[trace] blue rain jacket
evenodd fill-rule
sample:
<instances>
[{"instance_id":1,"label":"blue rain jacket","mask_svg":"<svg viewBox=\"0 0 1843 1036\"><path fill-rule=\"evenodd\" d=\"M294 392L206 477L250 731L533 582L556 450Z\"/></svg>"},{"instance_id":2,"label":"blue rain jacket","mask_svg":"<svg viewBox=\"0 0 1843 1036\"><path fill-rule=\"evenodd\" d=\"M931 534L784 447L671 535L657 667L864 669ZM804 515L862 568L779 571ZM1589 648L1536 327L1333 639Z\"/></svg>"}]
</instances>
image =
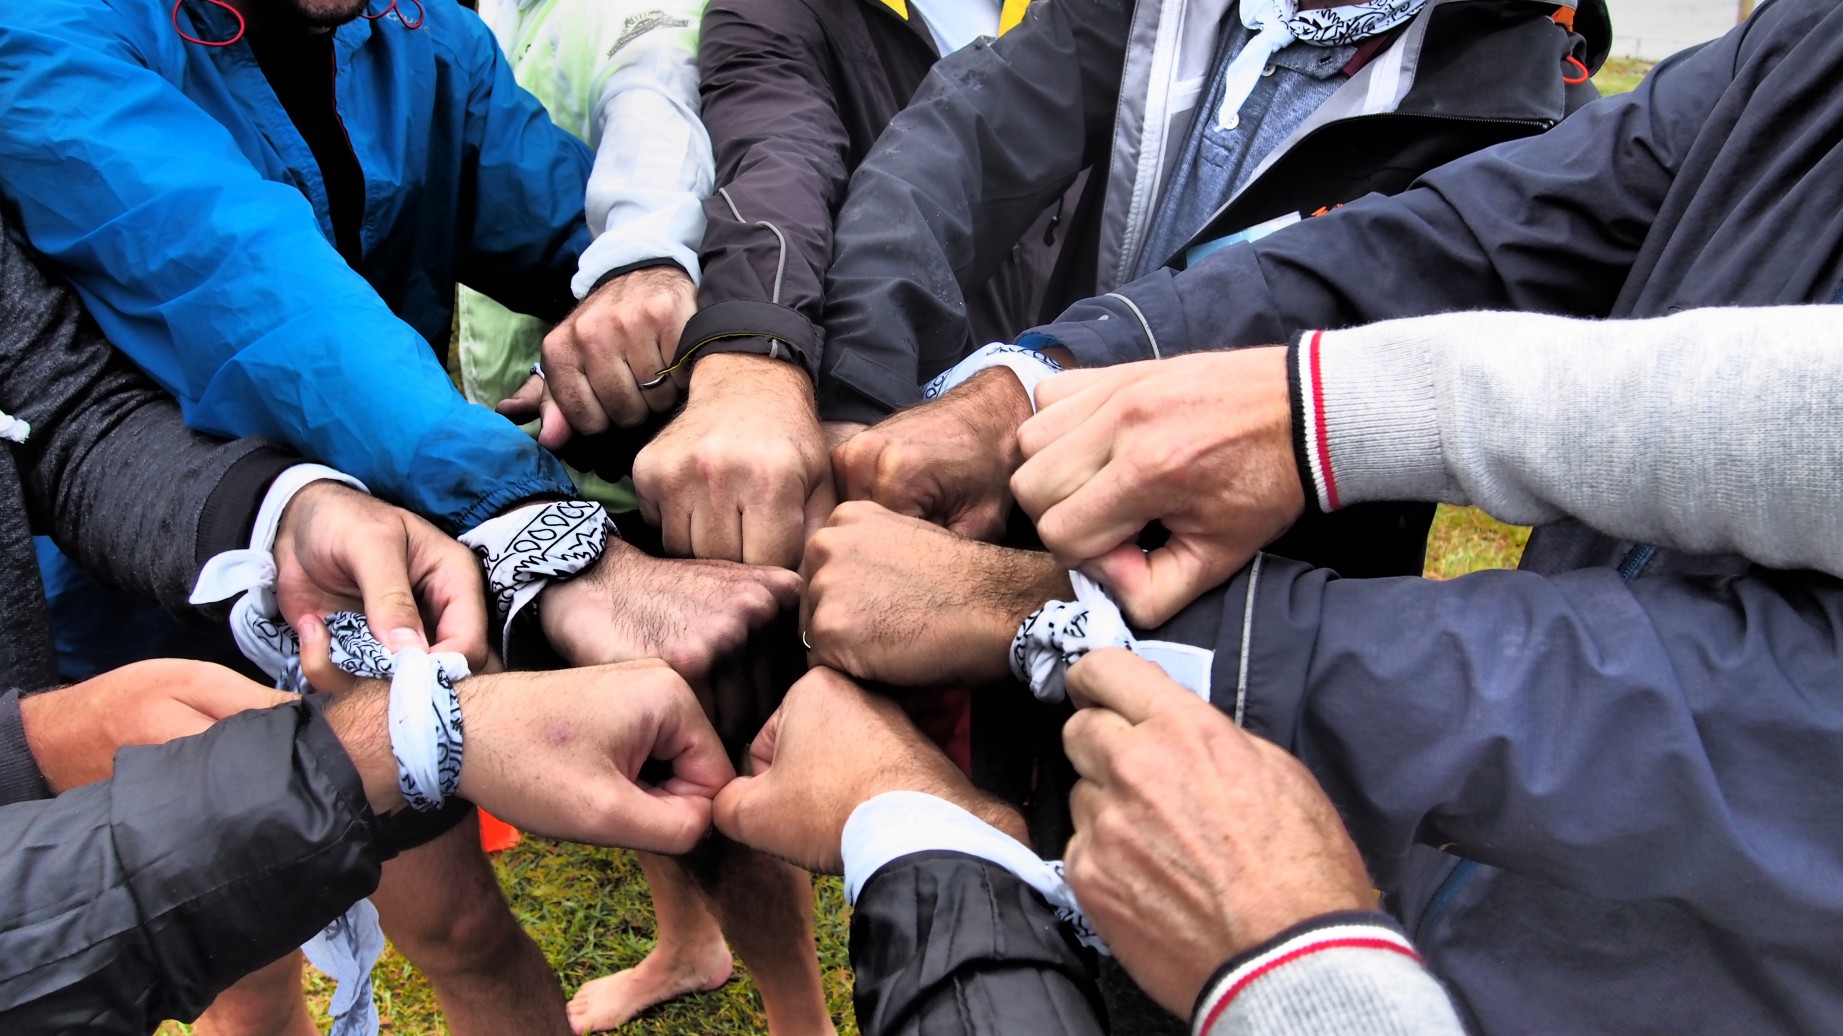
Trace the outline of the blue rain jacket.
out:
<instances>
[{"instance_id":1,"label":"blue rain jacket","mask_svg":"<svg viewBox=\"0 0 1843 1036\"><path fill-rule=\"evenodd\" d=\"M582 207L592 156L516 84L485 24L457 4L428 0L423 25L411 30L397 14L343 25L335 33L336 102L367 183L357 272L336 252L324 183L308 146L266 82L247 43L213 48L185 41L175 29L167 0L31 0L6 4L0 23L0 193L25 238L70 279L107 335L179 399L189 425L215 434L269 436L361 478L376 492L459 531L535 494L574 495L562 466L508 421L463 399L443 369L457 279L518 310L559 317L571 303L568 282L589 239ZM238 31L233 15L202 0L186 0L177 20L192 37L226 41Z\"/></svg>"}]
</instances>

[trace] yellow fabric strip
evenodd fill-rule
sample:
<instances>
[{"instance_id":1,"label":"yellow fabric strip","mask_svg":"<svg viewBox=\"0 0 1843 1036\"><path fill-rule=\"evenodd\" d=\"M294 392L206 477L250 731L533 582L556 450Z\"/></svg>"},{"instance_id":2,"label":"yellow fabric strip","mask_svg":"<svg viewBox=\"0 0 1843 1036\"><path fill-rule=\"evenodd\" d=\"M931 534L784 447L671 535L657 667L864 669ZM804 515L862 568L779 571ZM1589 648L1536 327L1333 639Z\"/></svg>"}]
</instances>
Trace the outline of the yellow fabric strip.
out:
<instances>
[{"instance_id":1,"label":"yellow fabric strip","mask_svg":"<svg viewBox=\"0 0 1843 1036\"><path fill-rule=\"evenodd\" d=\"M1030 0L1003 0L998 27L1001 35L1018 25L1022 21Z\"/></svg>"},{"instance_id":2,"label":"yellow fabric strip","mask_svg":"<svg viewBox=\"0 0 1843 1036\"><path fill-rule=\"evenodd\" d=\"M910 18L906 0L881 0L882 3L906 21Z\"/></svg>"}]
</instances>

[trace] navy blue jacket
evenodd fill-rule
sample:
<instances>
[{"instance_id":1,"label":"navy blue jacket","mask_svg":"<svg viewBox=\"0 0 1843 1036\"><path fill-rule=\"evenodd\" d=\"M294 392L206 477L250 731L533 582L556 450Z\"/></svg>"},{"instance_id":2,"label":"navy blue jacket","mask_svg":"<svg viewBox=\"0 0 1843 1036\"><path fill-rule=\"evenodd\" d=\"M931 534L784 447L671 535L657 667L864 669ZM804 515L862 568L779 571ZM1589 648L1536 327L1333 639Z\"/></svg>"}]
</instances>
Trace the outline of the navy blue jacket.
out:
<instances>
[{"instance_id":1,"label":"navy blue jacket","mask_svg":"<svg viewBox=\"0 0 1843 1036\"><path fill-rule=\"evenodd\" d=\"M1453 582L1342 579L1271 557L1177 619L1163 636L1216 645L1216 703L1299 755L1328 787L1418 945L1478 1029L1488 1032L1834 1032L1843 1016L1843 824L1843 585L1822 574L1763 570L1738 559L1673 556L1567 524L1536 530L1520 572L1476 574ZM1498 146L1437 170L1395 198L1370 197L1251 245L1227 249L1185 273L1162 272L1124 288L1167 354L1229 343L1285 342L1296 331L1468 308L1521 309L1585 316L1650 317L1698 306L1831 302L1843 279L1843 6L1833 0L1777 0L1722 40L1666 62L1634 93L1593 103L1544 136ZM1150 357L1144 326L1118 298L1084 302L1041 331L1093 365Z\"/></svg>"}]
</instances>

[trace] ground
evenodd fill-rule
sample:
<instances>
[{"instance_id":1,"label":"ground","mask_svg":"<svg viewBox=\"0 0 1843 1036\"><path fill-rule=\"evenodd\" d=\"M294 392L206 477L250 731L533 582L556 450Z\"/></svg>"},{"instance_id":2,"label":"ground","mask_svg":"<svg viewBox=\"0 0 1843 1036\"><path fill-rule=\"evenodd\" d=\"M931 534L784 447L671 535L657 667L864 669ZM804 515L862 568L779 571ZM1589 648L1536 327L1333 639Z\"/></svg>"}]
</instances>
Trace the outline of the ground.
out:
<instances>
[{"instance_id":1,"label":"ground","mask_svg":"<svg viewBox=\"0 0 1843 1036\"><path fill-rule=\"evenodd\" d=\"M527 838L521 845L496 857L496 868L516 915L558 970L567 995L585 980L637 964L651 945L653 934L650 900L632 854ZM1426 574L1432 578L1451 578L1481 569L1515 567L1529 530L1505 525L1474 509L1441 507L1430 538ZM734 981L714 992L682 999L619 1030L626 1036L726 1036L766 1032L760 1002L746 971L739 966ZM374 975L383 1032L397 1036L434 1036L447 1033L427 984L403 959L388 951ZM828 1001L841 1036L857 1034L850 1005L851 979L847 956L849 914L837 879L816 879L818 942ZM1595 81L1605 94L1633 89L1651 64L1633 59L1611 59ZM309 982L310 997L321 1022L331 984L316 977ZM168 1022L159 1036L176 1036L190 1031L186 1026Z\"/></svg>"}]
</instances>

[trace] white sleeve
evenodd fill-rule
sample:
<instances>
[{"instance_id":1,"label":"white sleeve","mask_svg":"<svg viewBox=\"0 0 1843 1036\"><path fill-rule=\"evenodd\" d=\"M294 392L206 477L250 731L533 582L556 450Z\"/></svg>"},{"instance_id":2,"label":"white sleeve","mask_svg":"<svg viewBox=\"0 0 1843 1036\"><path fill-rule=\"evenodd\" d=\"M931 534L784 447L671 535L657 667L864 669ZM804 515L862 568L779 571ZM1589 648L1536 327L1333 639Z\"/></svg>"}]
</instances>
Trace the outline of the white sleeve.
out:
<instances>
[{"instance_id":1,"label":"white sleeve","mask_svg":"<svg viewBox=\"0 0 1843 1036\"><path fill-rule=\"evenodd\" d=\"M597 72L599 86L589 142L596 153L586 195L587 220L594 239L582 255L571 288L580 299L608 272L644 260L667 258L684 268L696 282L699 278L698 249L705 229L702 202L714 188L714 159L708 135L698 117L697 27L702 18L703 0L670 0L627 19L633 26Z\"/></svg>"}]
</instances>

